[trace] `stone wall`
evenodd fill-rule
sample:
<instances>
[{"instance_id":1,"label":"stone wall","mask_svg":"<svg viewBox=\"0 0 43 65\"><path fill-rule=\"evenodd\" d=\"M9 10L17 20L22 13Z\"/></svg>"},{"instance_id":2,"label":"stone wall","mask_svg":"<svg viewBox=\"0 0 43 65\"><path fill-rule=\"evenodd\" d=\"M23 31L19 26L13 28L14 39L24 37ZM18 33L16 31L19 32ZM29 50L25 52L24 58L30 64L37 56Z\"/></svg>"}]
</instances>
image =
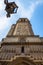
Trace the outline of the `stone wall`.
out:
<instances>
[{"instance_id":1,"label":"stone wall","mask_svg":"<svg viewBox=\"0 0 43 65\"><path fill-rule=\"evenodd\" d=\"M24 47L24 54L35 53L43 53L43 46L41 45L23 45L25 46L21 45L4 45L4 47L3 45L1 49L3 53L4 51L7 52L14 52L16 54L21 54L22 53L21 49L22 51L22 47Z\"/></svg>"}]
</instances>

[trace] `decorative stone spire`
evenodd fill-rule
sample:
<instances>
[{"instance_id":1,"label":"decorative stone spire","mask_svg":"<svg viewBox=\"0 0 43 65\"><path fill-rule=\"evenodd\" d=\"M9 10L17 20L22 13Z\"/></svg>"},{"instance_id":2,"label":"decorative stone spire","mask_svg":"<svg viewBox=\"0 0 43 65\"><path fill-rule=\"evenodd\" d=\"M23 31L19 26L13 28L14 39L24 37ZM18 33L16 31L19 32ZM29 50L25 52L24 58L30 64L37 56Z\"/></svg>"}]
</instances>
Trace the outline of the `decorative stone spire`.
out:
<instances>
[{"instance_id":1,"label":"decorative stone spire","mask_svg":"<svg viewBox=\"0 0 43 65\"><path fill-rule=\"evenodd\" d=\"M14 36L17 35L24 35L22 36L26 35L30 35L28 36L33 35L34 35L30 22L27 18L21 18L17 21L16 25L13 25L8 35L9 35L9 34Z\"/></svg>"}]
</instances>

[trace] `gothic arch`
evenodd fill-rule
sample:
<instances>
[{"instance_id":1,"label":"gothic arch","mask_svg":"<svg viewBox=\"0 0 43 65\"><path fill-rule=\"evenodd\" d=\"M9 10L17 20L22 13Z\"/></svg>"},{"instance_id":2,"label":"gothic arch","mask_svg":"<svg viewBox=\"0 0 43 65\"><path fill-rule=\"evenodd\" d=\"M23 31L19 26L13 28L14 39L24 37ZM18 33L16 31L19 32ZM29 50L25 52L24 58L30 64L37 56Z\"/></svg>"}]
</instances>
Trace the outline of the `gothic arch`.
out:
<instances>
[{"instance_id":1,"label":"gothic arch","mask_svg":"<svg viewBox=\"0 0 43 65\"><path fill-rule=\"evenodd\" d=\"M14 60L9 64L7 65L35 65L32 61L27 58L23 57L18 57L20 58L17 58Z\"/></svg>"}]
</instances>

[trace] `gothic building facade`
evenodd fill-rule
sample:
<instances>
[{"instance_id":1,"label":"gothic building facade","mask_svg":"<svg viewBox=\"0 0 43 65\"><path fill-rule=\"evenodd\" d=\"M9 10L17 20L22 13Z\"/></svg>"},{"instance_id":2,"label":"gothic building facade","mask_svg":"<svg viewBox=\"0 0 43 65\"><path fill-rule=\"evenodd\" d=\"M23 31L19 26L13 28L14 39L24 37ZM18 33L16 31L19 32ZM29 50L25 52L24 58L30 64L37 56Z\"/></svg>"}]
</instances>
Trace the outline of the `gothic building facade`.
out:
<instances>
[{"instance_id":1,"label":"gothic building facade","mask_svg":"<svg viewBox=\"0 0 43 65\"><path fill-rule=\"evenodd\" d=\"M2 39L2 41L0 43L1 43L0 52L0 65L43 65L43 37L41 37L38 35L34 35L34 33L32 29L32 27L29 20L26 18L20 18L17 22L17 23L12 25L10 30L7 35L6 38Z\"/></svg>"}]
</instances>

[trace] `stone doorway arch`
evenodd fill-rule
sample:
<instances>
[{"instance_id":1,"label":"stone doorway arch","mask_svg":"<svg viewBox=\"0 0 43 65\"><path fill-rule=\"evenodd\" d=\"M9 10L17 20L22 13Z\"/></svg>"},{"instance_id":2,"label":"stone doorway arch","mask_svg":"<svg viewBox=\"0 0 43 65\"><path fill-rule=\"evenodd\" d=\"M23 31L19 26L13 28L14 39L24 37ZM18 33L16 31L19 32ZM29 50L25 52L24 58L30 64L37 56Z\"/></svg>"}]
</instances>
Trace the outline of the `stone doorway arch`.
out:
<instances>
[{"instance_id":1,"label":"stone doorway arch","mask_svg":"<svg viewBox=\"0 0 43 65\"><path fill-rule=\"evenodd\" d=\"M29 58L24 57L21 57L17 58L7 65L35 65L33 61L29 60Z\"/></svg>"}]
</instances>

